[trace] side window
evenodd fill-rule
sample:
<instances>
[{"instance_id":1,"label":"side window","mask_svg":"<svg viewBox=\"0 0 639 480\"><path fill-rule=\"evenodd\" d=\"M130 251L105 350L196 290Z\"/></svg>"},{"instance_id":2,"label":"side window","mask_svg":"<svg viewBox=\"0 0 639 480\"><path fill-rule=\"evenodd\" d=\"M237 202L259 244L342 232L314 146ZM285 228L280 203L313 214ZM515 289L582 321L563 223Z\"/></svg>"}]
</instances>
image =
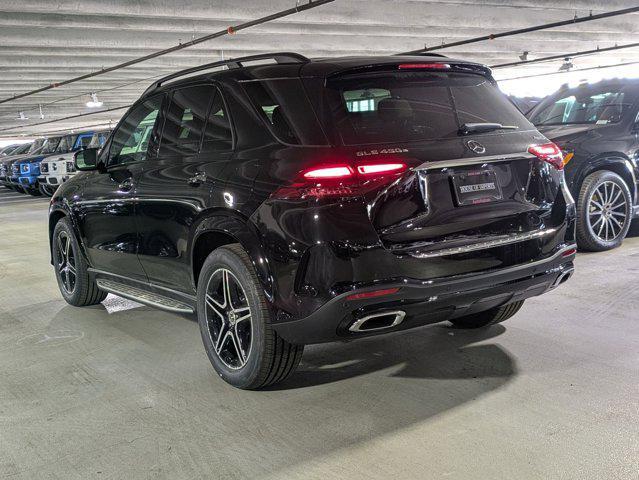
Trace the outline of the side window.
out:
<instances>
[{"instance_id":1,"label":"side window","mask_svg":"<svg viewBox=\"0 0 639 480\"><path fill-rule=\"evenodd\" d=\"M218 92L215 97L211 106L203 135L202 152L211 152L228 151L233 148L233 143L232 132L228 114L227 114L221 94Z\"/></svg>"},{"instance_id":2,"label":"side window","mask_svg":"<svg viewBox=\"0 0 639 480\"><path fill-rule=\"evenodd\" d=\"M165 115L166 116L159 151L159 156L187 155L197 153L200 143L208 109L217 90L211 85L199 85L179 89L174 91Z\"/></svg>"},{"instance_id":3,"label":"side window","mask_svg":"<svg viewBox=\"0 0 639 480\"><path fill-rule=\"evenodd\" d=\"M152 131L162 104L163 94L150 98L133 108L128 114L124 120L113 134L107 162L107 166L126 164L146 159Z\"/></svg>"}]
</instances>

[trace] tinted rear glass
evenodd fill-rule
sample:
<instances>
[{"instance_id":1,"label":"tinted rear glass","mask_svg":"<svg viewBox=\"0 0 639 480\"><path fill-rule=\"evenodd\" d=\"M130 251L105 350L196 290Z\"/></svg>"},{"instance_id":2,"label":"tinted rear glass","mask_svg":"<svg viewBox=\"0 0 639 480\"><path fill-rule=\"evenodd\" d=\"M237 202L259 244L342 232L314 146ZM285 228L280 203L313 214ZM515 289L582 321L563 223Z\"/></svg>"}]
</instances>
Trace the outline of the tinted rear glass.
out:
<instances>
[{"instance_id":1,"label":"tinted rear glass","mask_svg":"<svg viewBox=\"0 0 639 480\"><path fill-rule=\"evenodd\" d=\"M385 72L377 74L338 77L327 82L327 97L334 126L345 145L409 142L447 138L458 136L461 125L468 123L499 123L525 130L534 128L508 99L487 79L481 75L447 72Z\"/></svg>"}]
</instances>

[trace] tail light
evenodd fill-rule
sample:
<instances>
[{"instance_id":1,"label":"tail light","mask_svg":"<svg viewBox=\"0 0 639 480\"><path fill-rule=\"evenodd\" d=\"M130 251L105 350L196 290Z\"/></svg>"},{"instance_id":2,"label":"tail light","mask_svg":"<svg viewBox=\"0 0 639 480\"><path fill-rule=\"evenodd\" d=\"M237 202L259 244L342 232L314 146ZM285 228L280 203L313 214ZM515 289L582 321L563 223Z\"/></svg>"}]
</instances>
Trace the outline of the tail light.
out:
<instances>
[{"instance_id":1,"label":"tail light","mask_svg":"<svg viewBox=\"0 0 639 480\"><path fill-rule=\"evenodd\" d=\"M528 152L534 155L538 158L554 166L558 170L562 170L564 166L563 154L560 148L554 143L548 143L546 144L529 146Z\"/></svg>"},{"instance_id":2,"label":"tail light","mask_svg":"<svg viewBox=\"0 0 639 480\"><path fill-rule=\"evenodd\" d=\"M339 196L349 196L358 195L385 185L389 183L400 174L407 170L407 164L400 162L390 162L386 163L374 163L360 164L353 166L345 164L336 164L322 165L310 168L301 172L299 180L291 185L281 188L272 195L277 198L321 198Z\"/></svg>"}]
</instances>

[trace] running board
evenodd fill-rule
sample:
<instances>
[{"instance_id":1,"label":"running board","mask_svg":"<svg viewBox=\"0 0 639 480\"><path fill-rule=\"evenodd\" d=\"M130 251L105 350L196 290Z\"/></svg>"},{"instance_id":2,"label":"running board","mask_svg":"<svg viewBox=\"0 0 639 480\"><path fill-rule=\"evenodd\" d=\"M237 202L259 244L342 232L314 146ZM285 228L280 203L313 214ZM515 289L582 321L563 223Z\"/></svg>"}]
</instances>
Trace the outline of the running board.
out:
<instances>
[{"instance_id":1,"label":"running board","mask_svg":"<svg viewBox=\"0 0 639 480\"><path fill-rule=\"evenodd\" d=\"M194 309L189 305L171 298L128 285L110 280L102 279L97 279L96 281L98 288L109 293L150 306L177 313L194 313Z\"/></svg>"}]
</instances>

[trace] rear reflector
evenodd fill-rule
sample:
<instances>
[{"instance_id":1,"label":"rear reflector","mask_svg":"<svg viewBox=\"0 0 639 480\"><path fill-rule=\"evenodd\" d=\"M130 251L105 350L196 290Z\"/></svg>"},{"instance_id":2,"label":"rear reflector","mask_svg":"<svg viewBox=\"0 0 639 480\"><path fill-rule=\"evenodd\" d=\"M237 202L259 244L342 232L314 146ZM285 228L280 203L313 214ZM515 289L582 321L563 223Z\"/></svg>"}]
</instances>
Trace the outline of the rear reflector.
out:
<instances>
[{"instance_id":1,"label":"rear reflector","mask_svg":"<svg viewBox=\"0 0 639 480\"><path fill-rule=\"evenodd\" d=\"M385 164L379 164L361 165L357 166L357 170L359 174L366 175L379 174L390 173L392 172L397 173L406 169L406 165L403 163L389 163Z\"/></svg>"},{"instance_id":2,"label":"rear reflector","mask_svg":"<svg viewBox=\"0 0 639 480\"><path fill-rule=\"evenodd\" d=\"M562 253L562 257L566 257L574 255L577 253L577 249L573 248L568 250L567 250Z\"/></svg>"},{"instance_id":3,"label":"rear reflector","mask_svg":"<svg viewBox=\"0 0 639 480\"><path fill-rule=\"evenodd\" d=\"M556 144L552 143L548 143L541 145L533 145L529 146L528 151L540 159L552 165L558 170L562 170L564 166L563 155L561 150Z\"/></svg>"},{"instance_id":4,"label":"rear reflector","mask_svg":"<svg viewBox=\"0 0 639 480\"><path fill-rule=\"evenodd\" d=\"M390 288L388 289L378 290L367 292L360 293L347 296L346 299L350 301L355 300L367 299L389 295L396 294L399 290L399 288Z\"/></svg>"},{"instance_id":5,"label":"rear reflector","mask_svg":"<svg viewBox=\"0 0 639 480\"><path fill-rule=\"evenodd\" d=\"M347 178L353 176L354 172L349 166L331 166L329 167L324 167L314 168L305 172L303 175L304 178L312 180L319 179L332 179Z\"/></svg>"},{"instance_id":6,"label":"rear reflector","mask_svg":"<svg viewBox=\"0 0 639 480\"><path fill-rule=\"evenodd\" d=\"M450 65L443 63L416 63L414 64L401 64L397 67L400 69L450 69Z\"/></svg>"}]
</instances>

